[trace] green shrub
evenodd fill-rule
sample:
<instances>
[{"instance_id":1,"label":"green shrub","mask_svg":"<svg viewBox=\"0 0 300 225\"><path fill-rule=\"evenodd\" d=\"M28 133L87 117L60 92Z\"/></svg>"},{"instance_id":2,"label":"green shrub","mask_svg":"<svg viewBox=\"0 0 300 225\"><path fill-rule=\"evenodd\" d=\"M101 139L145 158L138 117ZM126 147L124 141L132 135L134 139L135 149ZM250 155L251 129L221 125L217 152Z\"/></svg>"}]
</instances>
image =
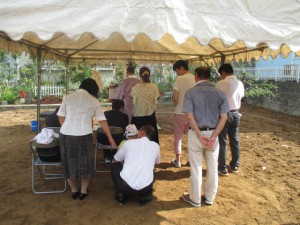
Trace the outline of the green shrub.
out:
<instances>
[{"instance_id":1,"label":"green shrub","mask_svg":"<svg viewBox=\"0 0 300 225\"><path fill-rule=\"evenodd\" d=\"M258 80L254 77L247 73L243 73L236 76L244 83L245 89L245 98L255 99L253 98L255 98L264 96L273 98L277 98L279 95L277 91L278 86L277 85L274 81L262 81Z\"/></svg>"},{"instance_id":2,"label":"green shrub","mask_svg":"<svg viewBox=\"0 0 300 225\"><path fill-rule=\"evenodd\" d=\"M244 82L245 88L245 97L248 98L254 98L264 96L273 98L277 98L279 96L277 92L277 87L276 83L269 81L264 81L250 80L246 80L248 81Z\"/></svg>"},{"instance_id":3,"label":"green shrub","mask_svg":"<svg viewBox=\"0 0 300 225\"><path fill-rule=\"evenodd\" d=\"M9 103L14 103L15 101L16 100L17 100L18 95L15 93L10 89L6 89L5 91L1 93L1 95L0 100L3 101L7 101Z\"/></svg>"}]
</instances>

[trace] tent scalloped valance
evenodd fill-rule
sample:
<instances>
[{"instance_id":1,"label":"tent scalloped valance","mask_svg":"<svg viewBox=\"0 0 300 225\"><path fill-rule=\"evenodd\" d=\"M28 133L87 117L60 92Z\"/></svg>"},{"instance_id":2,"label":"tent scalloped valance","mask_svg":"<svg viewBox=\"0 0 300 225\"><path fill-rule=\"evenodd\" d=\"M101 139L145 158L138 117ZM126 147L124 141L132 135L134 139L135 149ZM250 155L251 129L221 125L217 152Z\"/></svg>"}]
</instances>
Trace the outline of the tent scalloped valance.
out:
<instances>
[{"instance_id":1,"label":"tent scalloped valance","mask_svg":"<svg viewBox=\"0 0 300 225\"><path fill-rule=\"evenodd\" d=\"M236 41L232 46L225 46L221 39L212 39L207 46L200 45L195 37L191 37L181 44L178 44L172 36L168 34L164 35L161 40L155 42L144 34L139 34L132 42L128 42L123 38L121 34L114 33L108 40L104 41L97 40L92 34L88 33L83 34L79 40L75 41L60 33L56 33L51 39L43 41L35 33L27 32L21 40L17 41L10 40L4 33L0 33L0 48L6 52L19 53L24 51L36 56L36 48L40 47L42 51L42 56L46 58L63 60L68 59L72 62L81 62L83 61L92 63L103 62L125 62L132 61L144 63L167 62L173 62L180 59L188 60L196 62L198 61L211 62L220 62L223 56L225 61L239 60L246 61L253 59L258 60L260 56L265 59L270 55L274 58L281 53L283 57L287 57L291 51L288 45L283 45L277 50L271 50L267 45L262 43L253 48L247 47L243 41ZM296 53L300 55L300 51ZM61 43L65 43L63 46Z\"/></svg>"}]
</instances>

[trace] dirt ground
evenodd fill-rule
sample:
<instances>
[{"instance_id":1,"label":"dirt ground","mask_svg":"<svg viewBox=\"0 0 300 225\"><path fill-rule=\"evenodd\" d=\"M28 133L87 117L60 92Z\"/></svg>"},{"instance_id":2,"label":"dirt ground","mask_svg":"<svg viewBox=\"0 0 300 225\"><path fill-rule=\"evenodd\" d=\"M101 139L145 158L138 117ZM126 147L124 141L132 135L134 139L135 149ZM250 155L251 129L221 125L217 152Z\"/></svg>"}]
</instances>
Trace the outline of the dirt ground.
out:
<instances>
[{"instance_id":1,"label":"dirt ground","mask_svg":"<svg viewBox=\"0 0 300 225\"><path fill-rule=\"evenodd\" d=\"M159 105L157 112L158 123L162 128L159 132L161 147L161 164L157 166L155 174L155 200L144 206L139 206L135 199L122 206L118 205L113 198L114 191L112 181L109 173L97 173L90 186L90 195L83 201L71 199L70 190L60 194L35 195L31 192L31 156L28 143L35 135L29 126L30 120L35 119L36 109L17 109L0 112L0 155L0 224L25 225L45 224L49 225L72 224L76 225L99 224L133 225L138 224L161 225L178 224L187 225L202 224L300 224L300 117L291 116L245 105L241 109L242 116L240 129L241 151L241 161L239 173L219 178L219 188L215 203L211 206L205 206L198 208L192 207L181 199L183 192L189 189L189 168L187 164L187 137L185 136L183 142L183 167L178 169L171 166L170 162L173 157L172 143L173 139L172 131L173 107L169 105Z\"/></svg>"}]
</instances>

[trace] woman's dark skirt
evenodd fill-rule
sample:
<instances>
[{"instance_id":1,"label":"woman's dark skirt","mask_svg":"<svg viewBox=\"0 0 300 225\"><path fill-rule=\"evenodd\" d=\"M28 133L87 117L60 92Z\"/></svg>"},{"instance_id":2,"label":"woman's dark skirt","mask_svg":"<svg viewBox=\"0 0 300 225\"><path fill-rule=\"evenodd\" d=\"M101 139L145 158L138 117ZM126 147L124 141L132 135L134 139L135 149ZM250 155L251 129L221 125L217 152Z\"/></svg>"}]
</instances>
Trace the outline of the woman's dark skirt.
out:
<instances>
[{"instance_id":1,"label":"woman's dark skirt","mask_svg":"<svg viewBox=\"0 0 300 225\"><path fill-rule=\"evenodd\" d=\"M66 179L89 179L93 178L95 174L94 167L93 143L93 138L92 134L81 136L75 136L60 134L60 143L61 159L63 167L63 174Z\"/></svg>"},{"instance_id":2,"label":"woman's dark skirt","mask_svg":"<svg viewBox=\"0 0 300 225\"><path fill-rule=\"evenodd\" d=\"M157 122L155 112L154 110L154 113L148 116L146 116L136 117L132 116L132 122L130 123L134 124L139 130L142 126L146 125L150 125L155 129L155 133L156 133L153 141L154 141L159 144L159 139L158 135Z\"/></svg>"}]
</instances>

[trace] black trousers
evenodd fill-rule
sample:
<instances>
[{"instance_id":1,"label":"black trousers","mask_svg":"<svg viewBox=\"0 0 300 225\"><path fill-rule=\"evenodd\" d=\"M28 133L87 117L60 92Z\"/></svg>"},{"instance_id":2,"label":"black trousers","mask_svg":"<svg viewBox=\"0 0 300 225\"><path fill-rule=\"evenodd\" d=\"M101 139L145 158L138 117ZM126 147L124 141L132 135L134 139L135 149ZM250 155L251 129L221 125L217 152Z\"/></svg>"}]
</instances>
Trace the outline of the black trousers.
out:
<instances>
[{"instance_id":1,"label":"black trousers","mask_svg":"<svg viewBox=\"0 0 300 225\"><path fill-rule=\"evenodd\" d=\"M123 168L123 164L121 163L112 163L111 170L112 179L114 183L116 192L116 194L123 194L124 196L128 196L132 195L141 197L146 196L153 193L153 181L151 184L140 190L137 190L133 189L121 178L120 173L121 172Z\"/></svg>"},{"instance_id":2,"label":"black trousers","mask_svg":"<svg viewBox=\"0 0 300 225\"><path fill-rule=\"evenodd\" d=\"M155 141L158 145L159 143L159 138L157 126L157 123L155 111L151 115L147 116L136 117L132 116L132 121L131 123L135 125L137 127L138 131L142 126L147 125L151 125L155 130L155 137L153 137L153 141Z\"/></svg>"},{"instance_id":3,"label":"black trousers","mask_svg":"<svg viewBox=\"0 0 300 225\"><path fill-rule=\"evenodd\" d=\"M106 158L110 158L112 160L113 159L115 154L116 154L117 150L103 149L103 157Z\"/></svg>"}]
</instances>

